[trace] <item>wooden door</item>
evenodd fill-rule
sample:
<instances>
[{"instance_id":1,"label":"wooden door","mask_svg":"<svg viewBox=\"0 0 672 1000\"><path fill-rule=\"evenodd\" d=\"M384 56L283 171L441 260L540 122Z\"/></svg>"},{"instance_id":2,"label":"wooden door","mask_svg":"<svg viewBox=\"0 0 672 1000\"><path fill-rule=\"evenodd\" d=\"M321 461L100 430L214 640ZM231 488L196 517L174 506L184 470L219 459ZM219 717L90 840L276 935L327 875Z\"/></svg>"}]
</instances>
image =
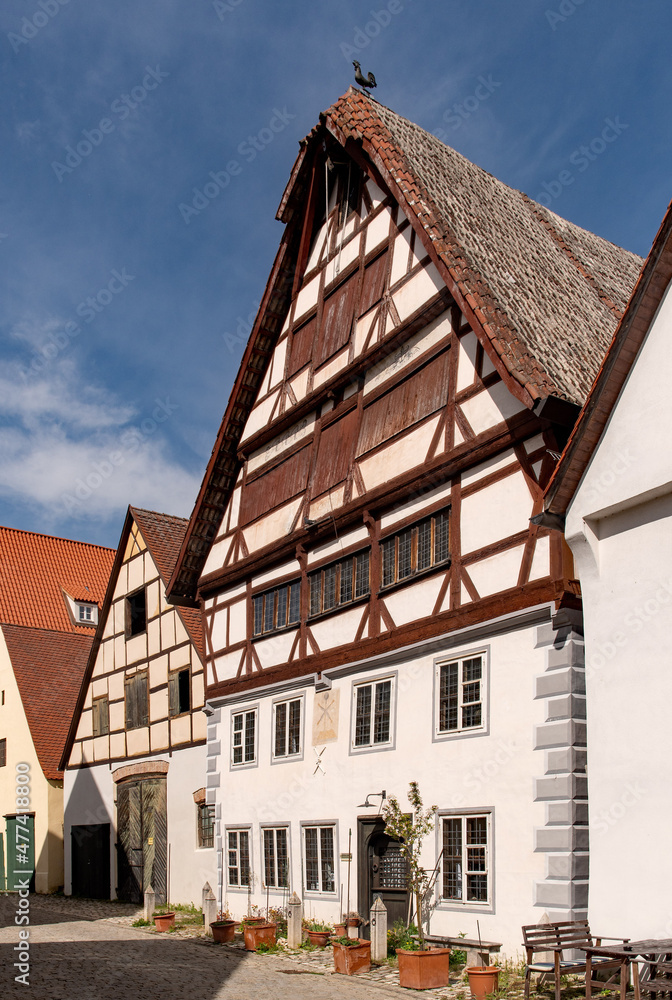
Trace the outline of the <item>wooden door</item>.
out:
<instances>
[{"instance_id":1,"label":"wooden door","mask_svg":"<svg viewBox=\"0 0 672 1000\"><path fill-rule=\"evenodd\" d=\"M29 886L31 892L35 892L35 857L34 816L30 815L6 816L7 842L7 864L6 875L8 891L17 891L25 886L26 875L31 875Z\"/></svg>"},{"instance_id":2,"label":"wooden door","mask_svg":"<svg viewBox=\"0 0 672 1000\"><path fill-rule=\"evenodd\" d=\"M142 902L145 890L151 885L155 892L157 902L166 902L167 862L167 829L166 784L165 778L150 778L119 783L117 809L118 831L118 879L117 894L120 899L132 902Z\"/></svg>"},{"instance_id":3,"label":"wooden door","mask_svg":"<svg viewBox=\"0 0 672 1000\"><path fill-rule=\"evenodd\" d=\"M110 824L74 825L71 830L72 894L86 898L103 899L110 899Z\"/></svg>"},{"instance_id":4,"label":"wooden door","mask_svg":"<svg viewBox=\"0 0 672 1000\"><path fill-rule=\"evenodd\" d=\"M406 922L408 917L409 899L407 884L407 866L401 854L400 843L384 833L385 822L380 818L358 820L358 900L359 914L368 920L370 909L376 896L380 896L387 910L388 927L400 919ZM369 937L369 927L363 929L364 936Z\"/></svg>"}]
</instances>

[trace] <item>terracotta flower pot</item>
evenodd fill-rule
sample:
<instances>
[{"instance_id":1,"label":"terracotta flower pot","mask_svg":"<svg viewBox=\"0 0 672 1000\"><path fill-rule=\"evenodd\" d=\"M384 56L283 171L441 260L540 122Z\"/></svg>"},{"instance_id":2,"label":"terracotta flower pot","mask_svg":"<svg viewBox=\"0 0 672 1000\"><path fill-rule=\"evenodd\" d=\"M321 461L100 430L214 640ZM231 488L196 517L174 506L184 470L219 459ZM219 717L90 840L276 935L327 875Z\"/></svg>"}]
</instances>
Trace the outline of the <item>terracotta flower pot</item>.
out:
<instances>
[{"instance_id":1,"label":"terracotta flower pot","mask_svg":"<svg viewBox=\"0 0 672 1000\"><path fill-rule=\"evenodd\" d=\"M364 939L353 939L353 946L337 943L333 944L334 965L336 974L353 975L370 971L370 958L371 942Z\"/></svg>"},{"instance_id":2,"label":"terracotta flower pot","mask_svg":"<svg viewBox=\"0 0 672 1000\"><path fill-rule=\"evenodd\" d=\"M499 968L496 966L467 967L466 971L468 978L471 995L476 1000L482 1000L485 996L494 992L498 989L498 984Z\"/></svg>"},{"instance_id":3,"label":"terracotta flower pot","mask_svg":"<svg viewBox=\"0 0 672 1000\"><path fill-rule=\"evenodd\" d=\"M347 917L346 920L346 927L358 927L360 923L359 917Z\"/></svg>"},{"instance_id":4,"label":"terracotta flower pot","mask_svg":"<svg viewBox=\"0 0 672 1000\"><path fill-rule=\"evenodd\" d=\"M398 960L400 986L412 989L430 989L447 986L449 982L449 969L450 949L444 948L434 948L429 950L415 951L403 949L396 949Z\"/></svg>"},{"instance_id":5,"label":"terracotta flower pot","mask_svg":"<svg viewBox=\"0 0 672 1000\"><path fill-rule=\"evenodd\" d=\"M276 923L264 923L252 925L247 924L244 928L244 936L245 950L250 951L255 951L260 943L270 946L276 945Z\"/></svg>"},{"instance_id":6,"label":"terracotta flower pot","mask_svg":"<svg viewBox=\"0 0 672 1000\"><path fill-rule=\"evenodd\" d=\"M332 932L330 931L324 931L306 930L305 932L311 944L321 947L325 947L327 944Z\"/></svg>"},{"instance_id":7,"label":"terracotta flower pot","mask_svg":"<svg viewBox=\"0 0 672 1000\"><path fill-rule=\"evenodd\" d=\"M224 920L220 921L211 922L210 926L213 938L216 943L224 943L232 941L234 937L236 922L233 920Z\"/></svg>"},{"instance_id":8,"label":"terracotta flower pot","mask_svg":"<svg viewBox=\"0 0 672 1000\"><path fill-rule=\"evenodd\" d=\"M346 925L344 921L343 923L339 923L335 924L334 931L334 936L341 937L346 935Z\"/></svg>"},{"instance_id":9,"label":"terracotta flower pot","mask_svg":"<svg viewBox=\"0 0 672 1000\"><path fill-rule=\"evenodd\" d=\"M168 913L158 914L153 917L156 929L159 932L164 932L175 925L175 912L166 912Z\"/></svg>"}]
</instances>

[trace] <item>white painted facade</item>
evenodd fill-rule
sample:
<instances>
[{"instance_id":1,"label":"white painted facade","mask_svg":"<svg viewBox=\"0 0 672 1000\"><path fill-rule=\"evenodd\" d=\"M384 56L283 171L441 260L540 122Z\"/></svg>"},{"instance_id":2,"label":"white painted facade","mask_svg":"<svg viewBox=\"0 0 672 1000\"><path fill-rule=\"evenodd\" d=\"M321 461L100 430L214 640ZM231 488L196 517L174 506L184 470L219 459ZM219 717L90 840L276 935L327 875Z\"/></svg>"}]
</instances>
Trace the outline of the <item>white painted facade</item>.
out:
<instances>
[{"instance_id":1,"label":"white painted facade","mask_svg":"<svg viewBox=\"0 0 672 1000\"><path fill-rule=\"evenodd\" d=\"M672 625L672 457L667 437L672 418L672 352L672 289L668 287L566 515L566 537L572 549L581 582L586 638L586 689L588 705L588 781L590 808L590 921L596 933L625 934L632 938L667 937L672 933L670 894L672 887L672 858L660 844L670 806L672 783L669 708L672 698L672 676L669 670L669 638Z\"/></svg>"}]
</instances>

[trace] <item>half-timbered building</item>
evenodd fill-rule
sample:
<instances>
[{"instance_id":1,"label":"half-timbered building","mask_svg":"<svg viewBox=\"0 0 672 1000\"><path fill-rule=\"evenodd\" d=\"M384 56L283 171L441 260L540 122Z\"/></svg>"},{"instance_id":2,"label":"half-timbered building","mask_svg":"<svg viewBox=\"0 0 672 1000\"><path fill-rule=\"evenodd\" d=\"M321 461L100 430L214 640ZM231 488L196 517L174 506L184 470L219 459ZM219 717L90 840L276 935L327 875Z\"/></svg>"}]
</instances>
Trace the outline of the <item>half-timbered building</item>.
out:
<instances>
[{"instance_id":1,"label":"half-timbered building","mask_svg":"<svg viewBox=\"0 0 672 1000\"><path fill-rule=\"evenodd\" d=\"M251 901L275 906L295 889L312 915L333 920L348 907L367 914L375 893L382 895L392 920L409 912L397 844L385 836L379 808L388 793L404 797L410 780L418 780L425 802L438 805L436 841L426 845L425 863L435 876L430 902L433 934L481 933L516 950L520 926L546 915L571 918L586 912L585 701L564 683L575 667L564 624L579 591L562 533L529 522L541 510L543 490L603 356L639 271L640 259L579 228L493 178L423 130L353 88L326 112L302 145L278 212L284 234L170 585L170 601L203 606L208 709L208 801L215 804L222 881L230 909L239 916Z\"/></svg>"},{"instance_id":2,"label":"half-timbered building","mask_svg":"<svg viewBox=\"0 0 672 1000\"><path fill-rule=\"evenodd\" d=\"M115 898L139 902L151 884L158 902L198 902L205 882L215 886L214 807L205 802L205 748L204 681L200 615L194 610L167 605L165 591L188 523L184 519L129 507L62 761L65 777L65 893L100 898Z\"/></svg>"}]
</instances>

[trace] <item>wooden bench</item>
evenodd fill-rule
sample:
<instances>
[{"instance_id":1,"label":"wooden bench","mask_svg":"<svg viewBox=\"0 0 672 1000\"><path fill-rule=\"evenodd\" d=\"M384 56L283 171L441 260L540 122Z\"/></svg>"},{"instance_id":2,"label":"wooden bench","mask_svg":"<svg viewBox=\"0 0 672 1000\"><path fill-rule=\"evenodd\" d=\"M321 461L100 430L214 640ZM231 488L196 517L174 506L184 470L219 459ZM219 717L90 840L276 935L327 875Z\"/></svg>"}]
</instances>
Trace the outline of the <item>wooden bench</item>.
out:
<instances>
[{"instance_id":1,"label":"wooden bench","mask_svg":"<svg viewBox=\"0 0 672 1000\"><path fill-rule=\"evenodd\" d=\"M672 962L669 955L665 955L663 960L650 960L645 962L640 973L640 993L644 992L654 995L659 994L667 996L672 993Z\"/></svg>"},{"instance_id":2,"label":"wooden bench","mask_svg":"<svg viewBox=\"0 0 672 1000\"><path fill-rule=\"evenodd\" d=\"M580 959L565 958L563 953L594 945L599 946L604 939L625 943L629 939L617 938L593 938L587 920L581 920L522 926L523 943L526 953L525 984L525 999L529 1000L531 975L553 976L555 987L555 1000L560 1000L560 980L562 975L586 973L586 960L585 955ZM590 988L591 996L593 988L602 991L607 984L602 980L595 978L595 974L605 969L613 969L620 973L621 959L595 957L592 961ZM535 961L534 956L540 952L553 953L553 961Z\"/></svg>"},{"instance_id":3,"label":"wooden bench","mask_svg":"<svg viewBox=\"0 0 672 1000\"><path fill-rule=\"evenodd\" d=\"M467 966L478 966L491 964L492 955L499 953L501 948L501 944L492 942L482 941L460 937L429 935L425 934L425 941L429 944L434 944L453 949L466 951L467 957Z\"/></svg>"}]
</instances>

